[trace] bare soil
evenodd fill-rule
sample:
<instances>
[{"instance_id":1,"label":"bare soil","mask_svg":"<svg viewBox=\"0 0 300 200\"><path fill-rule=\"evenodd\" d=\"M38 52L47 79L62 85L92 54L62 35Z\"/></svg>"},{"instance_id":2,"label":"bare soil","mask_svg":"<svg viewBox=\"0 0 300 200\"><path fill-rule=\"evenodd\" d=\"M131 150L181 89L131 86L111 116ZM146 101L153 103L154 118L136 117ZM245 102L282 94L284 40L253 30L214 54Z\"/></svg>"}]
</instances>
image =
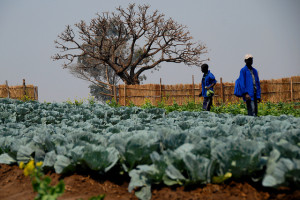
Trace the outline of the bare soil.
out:
<instances>
[{"instance_id":1,"label":"bare soil","mask_svg":"<svg viewBox=\"0 0 300 200\"><path fill-rule=\"evenodd\" d=\"M155 186L152 190L152 199L155 200L206 200L241 200L239 199L248 200L273 199L290 199L300 199L300 189L281 188L279 189L269 189L265 188L245 182L240 182L230 181L223 184L209 184L200 186L186 187L175 187ZM46 175L51 176L53 184L57 184L60 179L63 179L65 184L65 193L58 200L63 200L88 199L93 196L105 194L105 200L137 200L137 198L133 192L129 194L128 189L129 179L125 177L109 175L104 177L97 175L73 174L64 176L50 172ZM32 200L36 195L32 188L30 178L23 175L23 171L16 166L12 166L0 164L0 200Z\"/></svg>"}]
</instances>

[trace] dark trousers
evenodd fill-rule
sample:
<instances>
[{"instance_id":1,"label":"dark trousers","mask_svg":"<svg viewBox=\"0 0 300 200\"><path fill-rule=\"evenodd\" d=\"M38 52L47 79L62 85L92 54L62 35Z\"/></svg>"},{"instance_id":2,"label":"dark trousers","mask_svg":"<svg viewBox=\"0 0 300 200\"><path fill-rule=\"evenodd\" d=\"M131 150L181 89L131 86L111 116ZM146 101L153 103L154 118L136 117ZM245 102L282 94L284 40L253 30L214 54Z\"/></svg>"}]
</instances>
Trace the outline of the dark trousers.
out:
<instances>
[{"instance_id":1,"label":"dark trousers","mask_svg":"<svg viewBox=\"0 0 300 200\"><path fill-rule=\"evenodd\" d=\"M257 116L258 111L257 104L257 98L255 93L254 96L254 100L247 100L246 103L249 117L250 116Z\"/></svg>"},{"instance_id":2,"label":"dark trousers","mask_svg":"<svg viewBox=\"0 0 300 200\"><path fill-rule=\"evenodd\" d=\"M203 104L203 110L210 111L213 99L211 98L213 97L204 97Z\"/></svg>"}]
</instances>

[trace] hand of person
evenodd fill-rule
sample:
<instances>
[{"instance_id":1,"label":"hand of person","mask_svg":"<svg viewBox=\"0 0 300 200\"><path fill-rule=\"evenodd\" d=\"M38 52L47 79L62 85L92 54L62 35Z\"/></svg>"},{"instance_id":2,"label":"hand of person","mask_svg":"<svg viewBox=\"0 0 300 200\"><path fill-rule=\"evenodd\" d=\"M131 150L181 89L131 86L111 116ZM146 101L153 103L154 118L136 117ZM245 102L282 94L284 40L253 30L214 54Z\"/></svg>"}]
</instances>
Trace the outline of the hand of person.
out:
<instances>
[{"instance_id":1,"label":"hand of person","mask_svg":"<svg viewBox=\"0 0 300 200\"><path fill-rule=\"evenodd\" d=\"M247 102L248 101L252 99L251 98L249 94L245 94L245 98Z\"/></svg>"}]
</instances>

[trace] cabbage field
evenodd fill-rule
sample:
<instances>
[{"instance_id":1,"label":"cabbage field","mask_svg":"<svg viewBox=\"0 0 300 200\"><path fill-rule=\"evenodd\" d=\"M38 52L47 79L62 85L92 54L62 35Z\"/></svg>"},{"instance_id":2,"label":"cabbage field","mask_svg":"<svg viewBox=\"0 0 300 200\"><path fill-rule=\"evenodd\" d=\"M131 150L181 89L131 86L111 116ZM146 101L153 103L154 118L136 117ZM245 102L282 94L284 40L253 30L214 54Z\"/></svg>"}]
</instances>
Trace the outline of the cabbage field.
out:
<instances>
[{"instance_id":1,"label":"cabbage field","mask_svg":"<svg viewBox=\"0 0 300 200\"><path fill-rule=\"evenodd\" d=\"M281 186L300 187L300 118L287 115L273 116L250 117L245 115L221 114L203 111L199 112L177 111L166 113L165 109L157 108L144 109L137 107L111 107L107 105L95 104L41 103L33 101L24 102L10 99L0 99L0 163L7 164L16 164L22 161L26 163L32 158L36 161L43 161L43 169L53 170L57 173L73 173L77 171L98 172L100 175L112 171L122 174L127 174L130 178L129 191L133 191L141 199L151 199L151 188L154 184L177 185L190 185L222 182L223 175L230 174L229 179L248 179L257 182L265 187L275 188Z\"/></svg>"}]
</instances>

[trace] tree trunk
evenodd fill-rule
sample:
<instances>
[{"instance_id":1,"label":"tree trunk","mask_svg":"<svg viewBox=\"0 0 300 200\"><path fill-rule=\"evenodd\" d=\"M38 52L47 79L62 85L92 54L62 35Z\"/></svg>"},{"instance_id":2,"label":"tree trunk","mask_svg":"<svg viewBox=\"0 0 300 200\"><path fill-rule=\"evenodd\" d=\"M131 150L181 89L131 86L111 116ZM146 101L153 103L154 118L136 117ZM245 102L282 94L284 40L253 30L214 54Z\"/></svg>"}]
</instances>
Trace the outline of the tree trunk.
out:
<instances>
[{"instance_id":1,"label":"tree trunk","mask_svg":"<svg viewBox=\"0 0 300 200\"><path fill-rule=\"evenodd\" d=\"M126 76L126 74L124 73L118 73L117 75L119 76L126 85L139 85L140 83L139 79L137 78L139 77L133 76L135 75L131 76Z\"/></svg>"},{"instance_id":2,"label":"tree trunk","mask_svg":"<svg viewBox=\"0 0 300 200\"><path fill-rule=\"evenodd\" d=\"M139 85L140 83L140 81L139 80L131 79L132 78L129 79L124 81L126 85Z\"/></svg>"}]
</instances>

